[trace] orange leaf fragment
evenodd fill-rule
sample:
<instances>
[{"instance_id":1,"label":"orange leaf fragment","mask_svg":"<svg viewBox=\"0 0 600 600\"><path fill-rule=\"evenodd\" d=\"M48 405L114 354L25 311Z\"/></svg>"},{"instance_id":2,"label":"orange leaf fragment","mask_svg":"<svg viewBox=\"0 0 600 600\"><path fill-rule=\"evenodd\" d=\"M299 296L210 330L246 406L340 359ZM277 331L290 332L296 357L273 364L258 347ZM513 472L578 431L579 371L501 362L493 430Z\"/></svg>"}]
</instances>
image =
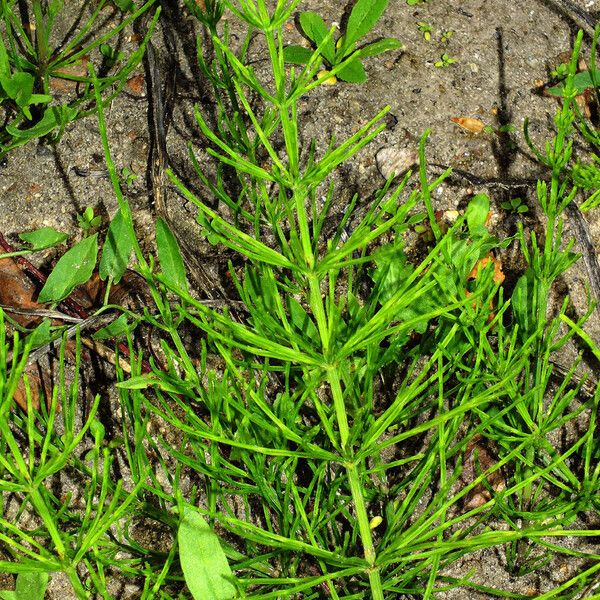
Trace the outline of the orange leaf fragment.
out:
<instances>
[{"instance_id":1,"label":"orange leaf fragment","mask_svg":"<svg viewBox=\"0 0 600 600\"><path fill-rule=\"evenodd\" d=\"M54 72L55 76L50 77L49 86L51 91L55 93L63 93L76 91L81 82L60 76L64 76L86 77L88 73L89 56L84 56L78 61L68 66L59 69Z\"/></svg>"},{"instance_id":2,"label":"orange leaf fragment","mask_svg":"<svg viewBox=\"0 0 600 600\"><path fill-rule=\"evenodd\" d=\"M143 74L133 75L126 83L126 88L128 92L135 96L141 97L145 95L146 91L145 82L145 78Z\"/></svg>"},{"instance_id":3,"label":"orange leaf fragment","mask_svg":"<svg viewBox=\"0 0 600 600\"><path fill-rule=\"evenodd\" d=\"M483 269L492 261L494 268L493 282L497 284L502 284L505 279L505 276L502 270L502 264L500 260L496 258L491 254L489 254L477 262L469 274L467 278L469 280L474 279L478 276L478 271Z\"/></svg>"},{"instance_id":4,"label":"orange leaf fragment","mask_svg":"<svg viewBox=\"0 0 600 600\"><path fill-rule=\"evenodd\" d=\"M452 117L451 120L462 128L472 133L477 134L481 133L485 129L485 124L480 120L475 118L467 117Z\"/></svg>"},{"instance_id":5,"label":"orange leaf fragment","mask_svg":"<svg viewBox=\"0 0 600 600\"><path fill-rule=\"evenodd\" d=\"M12 258L0 259L0 305L5 306L4 310L22 326L27 327L34 325L39 321L39 317L33 315L14 313L10 312L11 307L17 309L34 310L42 307L32 299L37 295L36 287L20 268Z\"/></svg>"},{"instance_id":6,"label":"orange leaf fragment","mask_svg":"<svg viewBox=\"0 0 600 600\"><path fill-rule=\"evenodd\" d=\"M22 374L27 377L32 408L35 410L40 410L40 399L42 395L45 399L47 408L50 408L52 397L51 387L49 382L46 377L40 374L36 365L28 365ZM27 388L24 378L20 378L14 393L13 398L19 407L25 412L27 412Z\"/></svg>"}]
</instances>

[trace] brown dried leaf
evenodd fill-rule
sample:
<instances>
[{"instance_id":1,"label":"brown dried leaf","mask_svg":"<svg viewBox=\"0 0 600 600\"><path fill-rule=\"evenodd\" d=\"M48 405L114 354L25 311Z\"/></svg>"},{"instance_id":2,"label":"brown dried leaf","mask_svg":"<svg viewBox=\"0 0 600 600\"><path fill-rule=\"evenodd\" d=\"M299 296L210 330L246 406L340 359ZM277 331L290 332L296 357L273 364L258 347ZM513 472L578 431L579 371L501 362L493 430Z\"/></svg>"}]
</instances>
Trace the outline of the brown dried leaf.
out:
<instances>
[{"instance_id":1,"label":"brown dried leaf","mask_svg":"<svg viewBox=\"0 0 600 600\"><path fill-rule=\"evenodd\" d=\"M39 410L40 406L40 397L43 395L46 400L46 404L49 409L52 397L50 385L47 377L41 376L39 368L35 365L30 365L25 368L24 373L28 380L30 390L31 402L32 406L35 410ZM23 377L19 381L13 397L15 401L23 411L27 412L27 394L25 381Z\"/></svg>"},{"instance_id":2,"label":"brown dried leaf","mask_svg":"<svg viewBox=\"0 0 600 600\"><path fill-rule=\"evenodd\" d=\"M475 118L465 117L452 117L451 120L462 128L476 135L482 132L485 128L485 124L480 120Z\"/></svg>"},{"instance_id":3,"label":"brown dried leaf","mask_svg":"<svg viewBox=\"0 0 600 600\"><path fill-rule=\"evenodd\" d=\"M488 441L477 433L469 442L465 452L462 472L460 479L464 486L471 484L480 474L494 467L498 461ZM492 499L491 489L497 493L506 488L506 482L500 468L489 474L486 479L487 484L481 483L475 486L464 499L464 509L468 511L483 505Z\"/></svg>"},{"instance_id":4,"label":"brown dried leaf","mask_svg":"<svg viewBox=\"0 0 600 600\"><path fill-rule=\"evenodd\" d=\"M135 96L143 97L146 93L145 78L143 74L139 74L131 77L126 83L126 88L129 93Z\"/></svg>"},{"instance_id":5,"label":"brown dried leaf","mask_svg":"<svg viewBox=\"0 0 600 600\"><path fill-rule=\"evenodd\" d=\"M56 93L75 92L80 82L73 80L55 76L50 78L49 85L51 92ZM73 64L58 70L54 73L70 76L86 77L88 73L89 56L84 56L80 60Z\"/></svg>"},{"instance_id":6,"label":"brown dried leaf","mask_svg":"<svg viewBox=\"0 0 600 600\"><path fill-rule=\"evenodd\" d=\"M4 306L20 309L26 309L33 310L43 308L32 299L38 294L35 286L14 260L10 258L0 259L0 303ZM5 309L21 326L28 327L34 325L41 319L35 316L11 313L9 309Z\"/></svg>"}]
</instances>

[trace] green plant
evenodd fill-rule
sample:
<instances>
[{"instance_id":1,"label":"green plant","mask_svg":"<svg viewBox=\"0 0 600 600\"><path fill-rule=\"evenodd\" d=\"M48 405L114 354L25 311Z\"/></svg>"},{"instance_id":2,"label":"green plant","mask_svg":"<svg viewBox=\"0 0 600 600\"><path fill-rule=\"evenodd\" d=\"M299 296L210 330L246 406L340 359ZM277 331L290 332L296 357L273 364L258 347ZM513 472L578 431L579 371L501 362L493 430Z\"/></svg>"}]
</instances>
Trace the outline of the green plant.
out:
<instances>
[{"instance_id":1,"label":"green plant","mask_svg":"<svg viewBox=\"0 0 600 600\"><path fill-rule=\"evenodd\" d=\"M505 210L511 213L517 213L522 214L527 213L529 209L522 199L518 197L516 197L501 203L501 207Z\"/></svg>"},{"instance_id":2,"label":"green plant","mask_svg":"<svg viewBox=\"0 0 600 600\"><path fill-rule=\"evenodd\" d=\"M367 76L361 59L374 56L401 47L400 42L393 38L386 38L357 47L358 43L371 29L380 18L388 4L388 0L357 0L353 7L342 35L336 41L333 36L335 28L328 29L323 20L316 12L302 12L299 17L299 22L305 36L316 46L318 54L314 54L312 50L298 45L285 46L283 57L285 62L300 65L308 65L314 63L319 56L326 62L331 75L347 82L358 83L366 82Z\"/></svg>"},{"instance_id":3,"label":"green plant","mask_svg":"<svg viewBox=\"0 0 600 600\"><path fill-rule=\"evenodd\" d=\"M87 207L81 215L77 215L77 221L79 225L86 233L91 231L97 228L100 224L102 219L100 215L94 215L94 211L93 207Z\"/></svg>"},{"instance_id":4,"label":"green plant","mask_svg":"<svg viewBox=\"0 0 600 600\"><path fill-rule=\"evenodd\" d=\"M506 134L515 132L516 130L515 126L509 123L495 127L493 126L485 126L483 129L484 132L490 134Z\"/></svg>"},{"instance_id":5,"label":"green plant","mask_svg":"<svg viewBox=\"0 0 600 600\"><path fill-rule=\"evenodd\" d=\"M16 581L16 587L14 591L0 591L0 600L44 600L49 577L47 573L23 572L18 574Z\"/></svg>"},{"instance_id":6,"label":"green plant","mask_svg":"<svg viewBox=\"0 0 600 600\"><path fill-rule=\"evenodd\" d=\"M0 487L19 502L18 516L32 513L35 525L29 529L2 504L0 541L10 554L0 568L11 573L65 572L80 599L96 593L110 599L108 579L111 570L142 582L141 598L391 598L409 594L428 600L448 589L504 598L515 594L480 583L472 573L451 577L447 569L471 554L501 550L513 576L537 570L556 554L582 563L570 578L543 595L547 598L576 597L594 583L600 568L597 554L575 542L599 534L577 518L600 511L600 455L596 431L600 391L585 392L574 365L554 383L556 353L573 338L600 360L600 349L583 329L589 311L573 322L566 302L555 308L549 303L555 281L578 259L564 233L563 211L575 195L566 178L572 147L569 141L576 115L572 100L578 38L554 137L542 155L551 170L550 182L538 184L537 197L547 222L543 243L521 228L516 238L527 265L509 299L502 283L501 253L513 240L499 240L488 227L489 197L478 193L451 227L439 224L432 196L451 170L430 181L425 160L428 131L419 142L418 186L407 186L412 172L396 183L390 179L372 196L337 207L334 175L339 165L352 158L384 128L385 108L344 141L303 145L300 99L318 86L319 49L300 72L284 68L283 29L296 1L220 3L206 0L205 8L189 5L209 34L197 50L200 67L213 87L215 115L196 107L195 115L213 170L190 149L190 159L206 192L199 198L170 170L170 181L197 209L197 228L207 243L226 250L231 284L219 302L203 300L169 221L156 220L156 256L145 256L135 236L131 211L110 153L98 78L91 72L103 146L119 209L111 220L100 262L100 276L110 284L121 279L132 251L151 298L136 314L121 307L117 327L97 331L97 339L119 334L126 341L128 373L116 362L120 430L110 438L98 416L99 396L81 419L76 418L81 339L75 336L73 369L66 369L66 338L58 358L59 376L48 403L24 413L13 410L14 396L32 348L49 337L48 319L22 339L17 333L10 344L0 315ZM271 70L262 80L246 61L246 41L236 48L225 27L216 27L226 5L264 37ZM97 234L86 237L61 257L48 302L58 302L69 293L71 271L82 281L97 262ZM166 551L144 546L132 533L138 514L168 529L171 537ZM82 499L55 494L55 476L67 469L76 475ZM153 348L149 365L130 333L137 322L152 330ZM405 234L424 219L431 233L428 246L417 254ZM60 239L47 231L25 239L35 246ZM116 459L129 478L128 489L112 477Z\"/></svg>"},{"instance_id":7,"label":"green plant","mask_svg":"<svg viewBox=\"0 0 600 600\"><path fill-rule=\"evenodd\" d=\"M130 186L140 177L129 167L124 167L121 171L121 176L126 186Z\"/></svg>"},{"instance_id":8,"label":"green plant","mask_svg":"<svg viewBox=\"0 0 600 600\"><path fill-rule=\"evenodd\" d=\"M437 68L446 68L450 66L456 62L456 59L452 58L446 53L445 53L439 58L441 59L437 61L433 64Z\"/></svg>"},{"instance_id":9,"label":"green plant","mask_svg":"<svg viewBox=\"0 0 600 600\"><path fill-rule=\"evenodd\" d=\"M155 0L150 0L127 16L107 32L90 35L98 24L99 16L108 0L102 0L94 5L86 21L79 28L76 21L71 37L56 44L55 24L64 21L62 0L46 2L35 0L23 4L15 0L2 0L0 8L4 28L0 41L0 101L8 111L9 117L0 132L0 159L11 150L33 139L49 135L56 139L60 137L67 123L93 112L89 104L94 95L85 66L97 50L102 60L105 72L99 80L104 102L109 102L122 90L130 73L139 65L150 35L156 23L159 10L151 21L147 34L137 50L126 59L125 55L112 49L108 42L150 9ZM57 103L52 92L52 79L68 80L78 84L78 93L73 93L66 102ZM132 2L122 3L129 10L134 8ZM120 62L119 68L111 71Z\"/></svg>"},{"instance_id":10,"label":"green plant","mask_svg":"<svg viewBox=\"0 0 600 600\"><path fill-rule=\"evenodd\" d=\"M425 41L430 41L431 39L432 25L426 22L420 21L417 24L419 30L422 34Z\"/></svg>"},{"instance_id":11,"label":"green plant","mask_svg":"<svg viewBox=\"0 0 600 600\"><path fill-rule=\"evenodd\" d=\"M550 71L550 78L558 80L566 78L568 71L568 64L562 63L555 68Z\"/></svg>"},{"instance_id":12,"label":"green plant","mask_svg":"<svg viewBox=\"0 0 600 600\"><path fill-rule=\"evenodd\" d=\"M37 336L31 335L23 342L16 333L11 344L7 339L3 312L0 311L0 429L1 433L0 484L3 494L0 516L3 548L11 557L0 560L0 571L18 574L16 593L1 592L2 597L29 598L42 597L48 572L65 572L79 598L86 598L93 588L106 595L105 568L117 562L118 545L106 545L103 541L108 531L122 519L131 515L141 484L125 493L121 482L115 482L110 476L114 456L104 438L104 428L96 417L100 397L96 396L83 423L76 423L76 406L78 402L78 376L81 347L78 335L72 350L75 355L75 377L70 382L65 372L65 339L60 346L59 379L47 401L38 411L33 408L30 381L24 369ZM59 499L52 491L52 478L68 466L80 475L82 507L77 505L71 493ZM20 515L27 514L32 518L31 524L16 526L9 516L10 511L4 500L9 491ZM23 377L29 409L26 414L13 410L14 394ZM24 432L27 437L27 451L21 447L21 437ZM9 349L14 359L12 369L7 370ZM35 331L40 331L50 324L46 319ZM84 454L86 435L91 441ZM88 577L83 578L79 570L84 567Z\"/></svg>"},{"instance_id":13,"label":"green plant","mask_svg":"<svg viewBox=\"0 0 600 600\"><path fill-rule=\"evenodd\" d=\"M424 135L420 147L420 190L408 194L405 179L395 188L389 180L361 215L355 197L329 233L325 228L336 198L330 173L376 136L378 119L369 121L356 135L317 154L314 144L301 153L296 102L321 82L313 80L319 51L299 74L282 69L282 26L293 4L280 0L269 13L260 2L236 8L240 17L264 33L271 64L274 91L245 64L244 45L238 53L212 28L213 61L200 57L202 69L212 77L218 112L214 130L198 107L195 117L218 167L209 175L190 153L201 181L227 209L227 217L193 194L171 171L171 181L198 210L198 227L209 243L232 250L244 268L229 270L245 313L209 307L190 294L182 252L165 222L157 227L159 274L149 278L158 312L145 318L164 332L162 343L167 369L133 374L119 384L125 406L142 406L182 433L176 445L163 438L151 451L203 476L201 513L215 529L227 531L220 544L243 596L261 598L314 596L383 598L409 592L430 599L440 588L455 587L502 594L469 580L444 577L442 570L464 555L484 548L503 547L515 572L539 568L534 552L571 552L558 544L558 537L592 534L568 529L579 511L592 506L584 490L596 484L595 442L591 433L565 448L553 445L564 425L582 419L586 432L594 428L598 395L573 403L580 385L550 391L551 355L572 336L581 336L583 321L569 322L565 307L550 315L547 297L554 280L577 259L564 243L559 213L570 195L558 186L559 168L547 193L540 185L539 200L550 221L544 252L522 233L519 237L529 266L510 300L504 297L496 253L512 241L496 239L486 226L490 200L483 194L472 199L465 214L445 233L437 222L430 195L448 173L433 181L427 179ZM422 204L432 232L432 245L416 264L408 261L403 234L422 218L415 211ZM460 479L468 467L469 443L479 437L497 448L498 458L483 464L483 450L476 450L469 481ZM196 363L182 341L182 332L190 327L204 334ZM588 584L599 567L576 574L555 593ZM553 159L563 165L565 120L551 147ZM589 467L582 478L567 463L572 454L586 455ZM237 184L224 180L222 165L233 166ZM131 450L142 464L149 462L141 443ZM168 486L178 486L179 476L164 468ZM156 480L152 492L163 499L167 490ZM250 89L264 103L259 110L249 100ZM502 514L503 528L488 528ZM218 572L229 573L222 559Z\"/></svg>"},{"instance_id":14,"label":"green plant","mask_svg":"<svg viewBox=\"0 0 600 600\"><path fill-rule=\"evenodd\" d=\"M450 39L453 35L455 31L449 30L441 32L441 42L444 43L448 43Z\"/></svg>"}]
</instances>

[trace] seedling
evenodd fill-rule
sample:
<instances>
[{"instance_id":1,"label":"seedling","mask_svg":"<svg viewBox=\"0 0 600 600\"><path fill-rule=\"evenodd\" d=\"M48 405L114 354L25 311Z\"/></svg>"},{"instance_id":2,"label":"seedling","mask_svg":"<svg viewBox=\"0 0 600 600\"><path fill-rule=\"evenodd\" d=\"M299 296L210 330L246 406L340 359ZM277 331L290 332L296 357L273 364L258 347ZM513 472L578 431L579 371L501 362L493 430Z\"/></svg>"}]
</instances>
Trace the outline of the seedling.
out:
<instances>
[{"instance_id":1,"label":"seedling","mask_svg":"<svg viewBox=\"0 0 600 600\"><path fill-rule=\"evenodd\" d=\"M505 134L512 133L516 131L516 127L509 123L495 127L490 125L486 125L483 129L483 132L490 134Z\"/></svg>"},{"instance_id":2,"label":"seedling","mask_svg":"<svg viewBox=\"0 0 600 600\"><path fill-rule=\"evenodd\" d=\"M351 12L344 33L335 41L333 36L335 28L328 28L319 14L312 12L304 12L300 14L299 21L302 32L317 48L331 75L347 82L358 83L366 82L367 76L361 59L378 55L384 52L400 48L400 42L394 38L386 38L358 47L359 42L372 28L382 15L388 5L388 0L357 0ZM284 62L300 65L310 65L315 59L312 50L299 45L291 45L284 48ZM328 78L321 78L324 83Z\"/></svg>"},{"instance_id":3,"label":"seedling","mask_svg":"<svg viewBox=\"0 0 600 600\"><path fill-rule=\"evenodd\" d=\"M102 220L100 215L94 215L94 211L93 207L87 207L81 215L77 215L77 221L80 227L87 233L99 226Z\"/></svg>"},{"instance_id":4,"label":"seedling","mask_svg":"<svg viewBox=\"0 0 600 600\"><path fill-rule=\"evenodd\" d=\"M432 25L426 22L420 21L417 24L419 30L422 34L425 41L430 41L431 39Z\"/></svg>"},{"instance_id":5,"label":"seedling","mask_svg":"<svg viewBox=\"0 0 600 600\"><path fill-rule=\"evenodd\" d=\"M563 79L567 76L568 70L568 65L565 63L561 63L554 69L550 70L550 77L556 80Z\"/></svg>"},{"instance_id":6,"label":"seedling","mask_svg":"<svg viewBox=\"0 0 600 600\"><path fill-rule=\"evenodd\" d=\"M574 91L577 95L582 94L587 90L594 88L594 82L600 82L600 70L590 71L592 70L587 70L575 74L572 79ZM564 81L556 85L547 89L547 93L553 96L561 97L564 95L565 87Z\"/></svg>"},{"instance_id":7,"label":"seedling","mask_svg":"<svg viewBox=\"0 0 600 600\"><path fill-rule=\"evenodd\" d=\"M86 69L87 60L103 59L103 76L99 80L103 102L108 102L120 93L129 75L141 61L146 45L157 21L159 10L150 22L147 33L139 47L127 57L110 46L109 40L116 38L123 29L129 26L152 6L156 0L150 0L124 18L108 32L102 35L92 35L108 0L101 0L92 7L86 22L74 24L70 38L62 39L61 45L53 45L55 23L66 20L63 2L58 0L47 2L36 0L30 2L17 2L4 0L0 9L0 19L3 23L3 31L0 40L0 103L7 103L9 119L0 130L0 160L13 149L34 139L51 134L58 139L69 122L93 112L91 81ZM52 81L61 79L81 84L61 104L54 102ZM128 10L133 8L132 1L123 0L114 3ZM121 67L116 71L111 71L119 62Z\"/></svg>"},{"instance_id":8,"label":"seedling","mask_svg":"<svg viewBox=\"0 0 600 600\"><path fill-rule=\"evenodd\" d=\"M121 62L125 57L125 53L117 50L108 44L102 44L100 47L100 52L105 60L105 65L106 69L110 69L119 62Z\"/></svg>"},{"instance_id":9,"label":"seedling","mask_svg":"<svg viewBox=\"0 0 600 600\"><path fill-rule=\"evenodd\" d=\"M135 174L130 167L124 167L121 171L121 176L125 183L128 187L132 185L139 177L139 175Z\"/></svg>"},{"instance_id":10,"label":"seedling","mask_svg":"<svg viewBox=\"0 0 600 600\"><path fill-rule=\"evenodd\" d=\"M516 197L501 203L501 207L505 210L510 213L515 213L522 214L527 213L529 209L522 199L518 197Z\"/></svg>"},{"instance_id":11,"label":"seedling","mask_svg":"<svg viewBox=\"0 0 600 600\"><path fill-rule=\"evenodd\" d=\"M435 62L434 65L437 68L446 68L450 66L456 62L456 59L452 58L446 53L445 53L441 56L440 60Z\"/></svg>"},{"instance_id":12,"label":"seedling","mask_svg":"<svg viewBox=\"0 0 600 600\"><path fill-rule=\"evenodd\" d=\"M406 0L406 2L409 6L413 6L427 2L427 0Z\"/></svg>"},{"instance_id":13,"label":"seedling","mask_svg":"<svg viewBox=\"0 0 600 600\"><path fill-rule=\"evenodd\" d=\"M448 43L450 39L453 36L454 32L455 31L449 30L441 33L441 42L444 43Z\"/></svg>"}]
</instances>

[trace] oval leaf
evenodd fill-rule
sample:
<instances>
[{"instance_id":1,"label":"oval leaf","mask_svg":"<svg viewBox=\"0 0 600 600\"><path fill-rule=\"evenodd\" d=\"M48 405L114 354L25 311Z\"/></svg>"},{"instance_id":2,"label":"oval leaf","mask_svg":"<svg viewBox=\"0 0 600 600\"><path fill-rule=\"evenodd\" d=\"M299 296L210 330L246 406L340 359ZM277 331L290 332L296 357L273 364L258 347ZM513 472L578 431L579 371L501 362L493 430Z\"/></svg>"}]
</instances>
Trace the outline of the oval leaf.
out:
<instances>
[{"instance_id":1,"label":"oval leaf","mask_svg":"<svg viewBox=\"0 0 600 600\"><path fill-rule=\"evenodd\" d=\"M66 106L54 106L46 108L40 121L35 125L29 128L24 129L20 129L12 125L6 125L6 131L12 136L17 139L24 140L29 140L35 138L42 137L50 133L54 129L58 127L62 127L76 118L78 114L78 110L65 105Z\"/></svg>"},{"instance_id":2,"label":"oval leaf","mask_svg":"<svg viewBox=\"0 0 600 600\"><path fill-rule=\"evenodd\" d=\"M180 561L186 583L192 595L195 600L229 600L237 596L235 587L231 582L233 574L221 545L219 539L199 513L191 508L185 507L183 517L178 530L178 540Z\"/></svg>"},{"instance_id":3,"label":"oval leaf","mask_svg":"<svg viewBox=\"0 0 600 600\"><path fill-rule=\"evenodd\" d=\"M129 325L127 315L123 314L114 321L105 327L93 333L91 337L95 340L100 341L124 335L132 330L134 327Z\"/></svg>"},{"instance_id":4,"label":"oval leaf","mask_svg":"<svg viewBox=\"0 0 600 600\"><path fill-rule=\"evenodd\" d=\"M164 220L159 218L156 224L156 240L159 262L164 276L180 289L187 290L186 271L179 247L175 237Z\"/></svg>"},{"instance_id":5,"label":"oval leaf","mask_svg":"<svg viewBox=\"0 0 600 600\"><path fill-rule=\"evenodd\" d=\"M329 30L320 15L309 11L301 13L299 18L300 24L305 35L318 46L322 43L324 39L328 36ZM328 41L322 48L322 55L331 65L334 62L335 50L333 39L330 37Z\"/></svg>"},{"instance_id":6,"label":"oval leaf","mask_svg":"<svg viewBox=\"0 0 600 600\"><path fill-rule=\"evenodd\" d=\"M360 58L376 56L385 52L388 51L402 48L402 44L397 38L383 38L383 39L369 44L365 46L358 51L358 55Z\"/></svg>"},{"instance_id":7,"label":"oval leaf","mask_svg":"<svg viewBox=\"0 0 600 600\"><path fill-rule=\"evenodd\" d=\"M31 251L37 251L52 247L67 240L69 236L50 227L45 227L34 231L19 234L19 238L32 246Z\"/></svg>"},{"instance_id":8,"label":"oval leaf","mask_svg":"<svg viewBox=\"0 0 600 600\"><path fill-rule=\"evenodd\" d=\"M119 208L110 224L103 250L99 268L99 273L102 281L110 277L114 283L118 283L122 277L126 269L133 246L133 242L131 232L127 222Z\"/></svg>"},{"instance_id":9,"label":"oval leaf","mask_svg":"<svg viewBox=\"0 0 600 600\"><path fill-rule=\"evenodd\" d=\"M335 75L342 80L349 83L362 83L367 80L367 76L364 67L360 61L354 58Z\"/></svg>"},{"instance_id":10,"label":"oval leaf","mask_svg":"<svg viewBox=\"0 0 600 600\"><path fill-rule=\"evenodd\" d=\"M284 47L283 52L284 62L292 64L303 65L307 64L312 56L313 52L309 49L302 46L296 45L291 45Z\"/></svg>"},{"instance_id":11,"label":"oval leaf","mask_svg":"<svg viewBox=\"0 0 600 600\"><path fill-rule=\"evenodd\" d=\"M381 16L387 7L388 0L358 0L354 6L349 17L344 38L344 50L351 48L353 44L365 35L371 29Z\"/></svg>"},{"instance_id":12,"label":"oval leaf","mask_svg":"<svg viewBox=\"0 0 600 600\"><path fill-rule=\"evenodd\" d=\"M483 194L478 194L471 199L466 210L466 219L469 231L472 236L478 236L485 232L485 226L490 210L490 201L488 195L481 193Z\"/></svg>"},{"instance_id":13,"label":"oval leaf","mask_svg":"<svg viewBox=\"0 0 600 600\"><path fill-rule=\"evenodd\" d=\"M42 303L49 302L58 302L69 296L75 287L88 281L92 275L96 262L98 249L97 234L84 239L68 251L60 258L47 280L38 297L38 302Z\"/></svg>"}]
</instances>

